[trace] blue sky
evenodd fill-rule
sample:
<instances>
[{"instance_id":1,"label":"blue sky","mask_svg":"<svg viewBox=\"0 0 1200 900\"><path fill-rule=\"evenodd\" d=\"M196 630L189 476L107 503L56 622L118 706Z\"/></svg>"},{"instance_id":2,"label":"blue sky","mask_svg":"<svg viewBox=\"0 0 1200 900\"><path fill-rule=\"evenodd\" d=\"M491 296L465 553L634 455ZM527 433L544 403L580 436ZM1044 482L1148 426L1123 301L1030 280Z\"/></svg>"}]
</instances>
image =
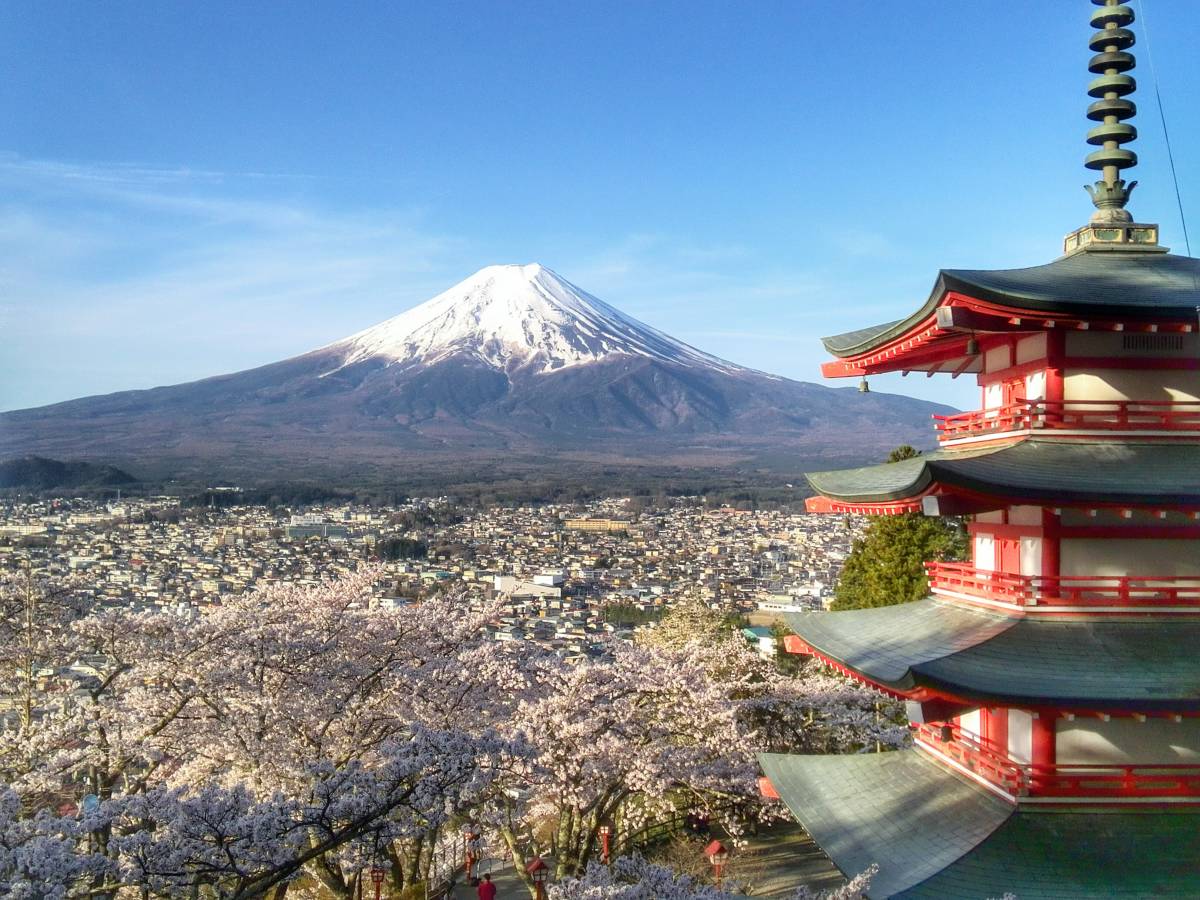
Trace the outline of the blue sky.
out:
<instances>
[{"instance_id":1,"label":"blue sky","mask_svg":"<svg viewBox=\"0 0 1200 900\"><path fill-rule=\"evenodd\" d=\"M0 364L0 410L92 394L178 382L258 365L306 351L396 314L490 263L537 261L638 318L720 356L801 380L819 380L820 336L903 316L925 299L939 267L1009 267L1047 262L1090 213L1082 167L1089 3L1084 0L930 0L897 16L873 0L826 2L333 2L75 3L10 0L0 7ZM1200 241L1199 3L1194 0L1143 0L1195 247ZM1166 244L1184 250L1140 22L1138 186L1131 209L1140 220L1161 222ZM976 406L970 379L892 378L872 387Z\"/></svg>"}]
</instances>

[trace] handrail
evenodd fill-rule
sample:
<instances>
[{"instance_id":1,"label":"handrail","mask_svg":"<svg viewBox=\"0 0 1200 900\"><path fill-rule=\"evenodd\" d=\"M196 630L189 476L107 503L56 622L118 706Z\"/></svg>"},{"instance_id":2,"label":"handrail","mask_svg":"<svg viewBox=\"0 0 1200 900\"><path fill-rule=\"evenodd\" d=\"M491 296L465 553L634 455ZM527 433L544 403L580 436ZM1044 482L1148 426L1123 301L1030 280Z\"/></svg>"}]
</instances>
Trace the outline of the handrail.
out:
<instances>
[{"instance_id":1,"label":"handrail","mask_svg":"<svg viewBox=\"0 0 1200 900\"><path fill-rule=\"evenodd\" d=\"M943 725L922 724L914 726L917 737L947 757L1015 796L1046 797L1189 797L1200 801L1200 764L1075 764L1043 765L1018 763L988 747L951 722Z\"/></svg>"},{"instance_id":2,"label":"handrail","mask_svg":"<svg viewBox=\"0 0 1200 900\"><path fill-rule=\"evenodd\" d=\"M917 737L935 745L944 755L997 785L1006 789L1015 796L1025 790L1025 772L1021 765L987 747L965 734L959 726L951 723L941 725L923 724L913 726Z\"/></svg>"},{"instance_id":3,"label":"handrail","mask_svg":"<svg viewBox=\"0 0 1200 900\"><path fill-rule=\"evenodd\" d=\"M1200 432L1200 401L1118 400L1079 400L1059 401L1018 399L1006 405L949 415L932 415L940 441L989 432L1043 429L1073 429L1111 431L1142 430Z\"/></svg>"},{"instance_id":4,"label":"handrail","mask_svg":"<svg viewBox=\"0 0 1200 900\"><path fill-rule=\"evenodd\" d=\"M983 570L966 563L928 561L925 565L931 589L949 591L1025 607L1044 605L1067 605L1087 608L1110 606L1134 607L1179 606L1200 607L1200 576L1156 575L1140 576L1057 576L1027 575Z\"/></svg>"}]
</instances>

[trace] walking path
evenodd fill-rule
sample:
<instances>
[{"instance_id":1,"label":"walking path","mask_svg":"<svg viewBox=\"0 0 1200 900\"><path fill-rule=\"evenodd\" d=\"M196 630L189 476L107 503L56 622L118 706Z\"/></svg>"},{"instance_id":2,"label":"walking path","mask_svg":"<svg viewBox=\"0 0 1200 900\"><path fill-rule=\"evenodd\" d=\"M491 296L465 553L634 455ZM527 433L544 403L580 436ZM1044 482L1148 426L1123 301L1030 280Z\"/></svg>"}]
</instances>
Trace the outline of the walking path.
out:
<instances>
[{"instance_id":1,"label":"walking path","mask_svg":"<svg viewBox=\"0 0 1200 900\"><path fill-rule=\"evenodd\" d=\"M745 896L756 898L787 898L802 884L815 891L835 888L845 883L845 879L798 824L782 823L763 831L760 835L749 837L747 847L737 852L736 861L730 865L730 877L743 883L750 893ZM479 873L491 872L497 887L497 900L528 900L528 891L513 871L510 861L487 857L479 866ZM455 900L477 900L476 890L468 884L460 883L450 895Z\"/></svg>"},{"instance_id":2,"label":"walking path","mask_svg":"<svg viewBox=\"0 0 1200 900\"><path fill-rule=\"evenodd\" d=\"M731 878L743 880L753 897L767 897L780 898L790 897L797 887L804 885L815 891L836 888L845 883L845 879L802 828L797 823L780 823L756 836L748 837L748 846L737 853L738 862L732 865Z\"/></svg>"},{"instance_id":3,"label":"walking path","mask_svg":"<svg viewBox=\"0 0 1200 900\"><path fill-rule=\"evenodd\" d=\"M486 858L478 865L478 874L491 873L494 882L497 886L497 900L528 900L529 895L525 886L516 875L510 862L494 858ZM477 900L477 890L464 882L456 886L450 896L456 900Z\"/></svg>"}]
</instances>

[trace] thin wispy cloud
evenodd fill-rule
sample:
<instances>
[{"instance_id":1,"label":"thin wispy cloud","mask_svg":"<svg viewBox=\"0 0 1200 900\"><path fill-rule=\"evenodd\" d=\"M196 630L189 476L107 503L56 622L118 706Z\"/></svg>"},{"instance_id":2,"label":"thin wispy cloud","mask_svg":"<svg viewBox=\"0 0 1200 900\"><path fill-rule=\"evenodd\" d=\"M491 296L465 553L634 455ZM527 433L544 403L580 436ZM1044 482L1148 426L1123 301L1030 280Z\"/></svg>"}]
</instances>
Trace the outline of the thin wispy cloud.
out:
<instances>
[{"instance_id":1,"label":"thin wispy cloud","mask_svg":"<svg viewBox=\"0 0 1200 900\"><path fill-rule=\"evenodd\" d=\"M392 296L401 308L422 299L421 290L443 286L442 266L457 243L424 228L419 211L326 212L310 205L264 198L246 190L240 174L35 162L0 159L0 188L10 200L0 205L0 289L5 299L0 322L6 333L3 366L21 376L0 387L0 409L26 406L76 396L85 382L90 390L116 390L209 375L298 353L374 321L366 299Z\"/></svg>"}]
</instances>

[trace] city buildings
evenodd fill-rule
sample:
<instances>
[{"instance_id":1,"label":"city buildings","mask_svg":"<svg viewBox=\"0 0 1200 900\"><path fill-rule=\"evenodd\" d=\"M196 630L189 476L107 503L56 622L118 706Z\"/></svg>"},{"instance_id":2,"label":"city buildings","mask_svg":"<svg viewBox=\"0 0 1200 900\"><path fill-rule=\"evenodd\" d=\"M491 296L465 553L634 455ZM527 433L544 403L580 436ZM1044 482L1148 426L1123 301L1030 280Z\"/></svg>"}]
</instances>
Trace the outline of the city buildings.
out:
<instances>
[{"instance_id":1,"label":"city buildings","mask_svg":"<svg viewBox=\"0 0 1200 900\"><path fill-rule=\"evenodd\" d=\"M387 509L331 504L295 510L257 506L183 507L173 498L126 498L119 505L65 498L0 505L0 569L29 571L52 580L69 580L97 604L137 608L177 608L198 614L232 596L271 583L311 583L377 565L374 602L390 606L451 590L470 606L501 600L507 612L499 626L522 626L527 639L537 639L525 619L558 620L571 639L593 641L621 627L628 611L643 625L682 595L694 596L729 612L810 608L825 601L858 527L857 522L774 510L733 516L690 499L617 517L629 504L608 500L582 506L561 505L457 509L447 498L425 498ZM583 516L589 521L622 521L621 530L576 531L567 524Z\"/></svg>"}]
</instances>

